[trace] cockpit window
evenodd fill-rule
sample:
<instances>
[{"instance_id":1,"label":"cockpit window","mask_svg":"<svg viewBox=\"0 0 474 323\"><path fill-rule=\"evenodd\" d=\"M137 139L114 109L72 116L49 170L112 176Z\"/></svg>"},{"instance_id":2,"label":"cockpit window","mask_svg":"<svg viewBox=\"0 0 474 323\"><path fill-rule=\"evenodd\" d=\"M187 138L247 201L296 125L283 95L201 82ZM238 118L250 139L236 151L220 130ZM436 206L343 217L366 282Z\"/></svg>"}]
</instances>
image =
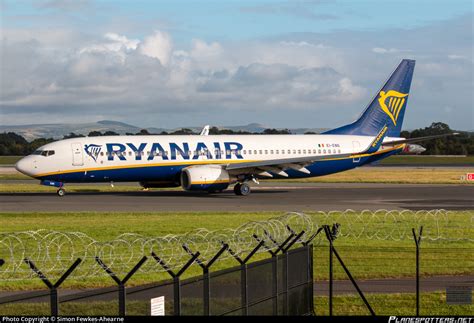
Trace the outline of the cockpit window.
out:
<instances>
[{"instance_id":1,"label":"cockpit window","mask_svg":"<svg viewBox=\"0 0 474 323\"><path fill-rule=\"evenodd\" d=\"M33 155L37 155L46 156L44 157L50 156L55 154L55 151L53 150L37 150L32 153Z\"/></svg>"}]
</instances>

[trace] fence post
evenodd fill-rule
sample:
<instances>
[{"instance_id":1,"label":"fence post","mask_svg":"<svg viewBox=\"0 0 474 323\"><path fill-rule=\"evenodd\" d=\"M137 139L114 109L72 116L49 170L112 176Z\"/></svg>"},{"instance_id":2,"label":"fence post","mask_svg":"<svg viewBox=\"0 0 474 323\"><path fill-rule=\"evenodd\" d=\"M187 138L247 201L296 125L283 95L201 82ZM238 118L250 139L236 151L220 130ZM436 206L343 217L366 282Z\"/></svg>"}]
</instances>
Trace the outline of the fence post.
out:
<instances>
[{"instance_id":1,"label":"fence post","mask_svg":"<svg viewBox=\"0 0 474 323\"><path fill-rule=\"evenodd\" d=\"M51 316L58 316L59 310L58 299L58 295L57 290L60 286L65 280L75 269L81 262L81 258L78 258L69 268L57 281L55 284L51 283L51 282L35 265L30 259L26 258L25 257L24 261L30 268L30 269L36 273L39 278L43 281L50 291L50 302Z\"/></svg>"},{"instance_id":2,"label":"fence post","mask_svg":"<svg viewBox=\"0 0 474 323\"><path fill-rule=\"evenodd\" d=\"M420 226L418 238L417 236L414 228L412 228L412 231L416 247L416 316L419 316L420 300L419 279L419 253L422 235L423 226Z\"/></svg>"},{"instance_id":3,"label":"fence post","mask_svg":"<svg viewBox=\"0 0 474 323\"><path fill-rule=\"evenodd\" d=\"M355 288L369 311L370 311L371 315L375 316L376 315L353 277L334 247L333 243L332 243L336 236L338 230L339 224L335 223L331 230L328 225L323 225L324 231L325 229L326 236L330 243L331 257L332 262L332 254L334 254L339 262L343 268L346 274ZM330 314L332 314L332 301L330 298L331 304L330 310ZM332 287L330 284L330 290L331 294L330 297L332 298Z\"/></svg>"},{"instance_id":4,"label":"fence post","mask_svg":"<svg viewBox=\"0 0 474 323\"><path fill-rule=\"evenodd\" d=\"M310 308L311 312L315 317L316 315L314 307L314 293L313 286L314 288L313 265L314 267L313 258L313 246L314 245L310 244L314 239L323 229L323 227L319 227L317 231L309 237L307 241L301 241L302 245L308 248L308 258L309 256L308 262L309 266L308 281L309 288L308 297L310 301Z\"/></svg>"},{"instance_id":5,"label":"fence post","mask_svg":"<svg viewBox=\"0 0 474 323\"><path fill-rule=\"evenodd\" d=\"M136 264L132 270L127 274L123 280L120 280L112 270L96 255L95 259L97 263L101 266L118 285L119 303L119 316L125 316L126 312L126 301L125 284L147 260L147 256L143 256L140 261Z\"/></svg>"},{"instance_id":6,"label":"fence post","mask_svg":"<svg viewBox=\"0 0 474 323\"><path fill-rule=\"evenodd\" d=\"M217 252L211 260L206 264L197 258L196 257L196 261L203 270L203 311L205 316L210 316L210 284L209 269L218 258L227 250L229 246L227 244L223 244L222 248ZM196 255L189 248L187 245L183 245L183 248L192 256Z\"/></svg>"},{"instance_id":7,"label":"fence post","mask_svg":"<svg viewBox=\"0 0 474 323\"><path fill-rule=\"evenodd\" d=\"M238 261L240 265L241 277L241 306L243 310L243 316L247 316L249 307L248 296L248 284L247 282L248 278L247 271L248 273L248 268L247 264L248 262L258 250L262 247L264 242L260 241L258 245L243 259L241 259L229 246L227 250L230 254ZM224 242L221 243L224 245Z\"/></svg>"},{"instance_id":8,"label":"fence post","mask_svg":"<svg viewBox=\"0 0 474 323\"><path fill-rule=\"evenodd\" d=\"M190 260L177 272L179 273L174 273L166 263L158 256L152 250L151 254L154 259L164 268L173 279L173 294L174 298L173 303L173 316L181 316L181 286L180 277L192 264L199 256L201 254L198 252L192 256Z\"/></svg>"}]
</instances>

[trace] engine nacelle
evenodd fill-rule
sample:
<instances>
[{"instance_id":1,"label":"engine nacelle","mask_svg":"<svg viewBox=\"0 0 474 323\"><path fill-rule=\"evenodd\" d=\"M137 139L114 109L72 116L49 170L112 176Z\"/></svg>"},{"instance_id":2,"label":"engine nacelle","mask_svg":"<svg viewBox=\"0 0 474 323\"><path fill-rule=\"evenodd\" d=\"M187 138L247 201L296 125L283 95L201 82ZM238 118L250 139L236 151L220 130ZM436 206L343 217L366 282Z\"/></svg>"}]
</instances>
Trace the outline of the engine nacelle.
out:
<instances>
[{"instance_id":1,"label":"engine nacelle","mask_svg":"<svg viewBox=\"0 0 474 323\"><path fill-rule=\"evenodd\" d=\"M193 166L183 169L181 173L181 185L183 189L190 191L218 191L226 189L234 181L230 176L228 172L218 165L204 165L202 166Z\"/></svg>"}]
</instances>

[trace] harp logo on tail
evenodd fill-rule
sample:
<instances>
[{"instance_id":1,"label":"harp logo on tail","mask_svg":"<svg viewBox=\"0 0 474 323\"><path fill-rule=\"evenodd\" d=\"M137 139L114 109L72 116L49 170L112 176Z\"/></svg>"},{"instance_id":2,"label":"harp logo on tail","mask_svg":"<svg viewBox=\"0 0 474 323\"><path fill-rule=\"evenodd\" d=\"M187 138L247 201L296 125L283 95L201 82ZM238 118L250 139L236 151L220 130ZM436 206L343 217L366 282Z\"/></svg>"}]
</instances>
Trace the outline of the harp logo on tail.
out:
<instances>
[{"instance_id":1,"label":"harp logo on tail","mask_svg":"<svg viewBox=\"0 0 474 323\"><path fill-rule=\"evenodd\" d=\"M97 162L97 158L101 150L101 145L91 144L87 145L84 145L84 149L87 155L91 157L96 162Z\"/></svg>"},{"instance_id":2,"label":"harp logo on tail","mask_svg":"<svg viewBox=\"0 0 474 323\"><path fill-rule=\"evenodd\" d=\"M380 91L378 100L381 108L391 119L395 126L400 112L405 104L406 98L409 94L404 94L394 90L389 90L388 92Z\"/></svg>"}]
</instances>

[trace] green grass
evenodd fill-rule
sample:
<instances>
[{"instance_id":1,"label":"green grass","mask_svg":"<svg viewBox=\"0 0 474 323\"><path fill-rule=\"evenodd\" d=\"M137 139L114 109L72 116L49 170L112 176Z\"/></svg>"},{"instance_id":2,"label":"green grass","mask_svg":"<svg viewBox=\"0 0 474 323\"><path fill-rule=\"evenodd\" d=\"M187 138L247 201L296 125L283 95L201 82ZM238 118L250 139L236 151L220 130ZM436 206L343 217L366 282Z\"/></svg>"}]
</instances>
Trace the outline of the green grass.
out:
<instances>
[{"instance_id":1,"label":"green grass","mask_svg":"<svg viewBox=\"0 0 474 323\"><path fill-rule=\"evenodd\" d=\"M462 181L459 179L467 173L474 173L474 168L444 169L437 168L407 169L399 168L395 169L387 168L370 168L365 167L321 177L302 179L276 180L282 182L300 182L323 183L381 183L404 184L460 184L473 185L474 181ZM31 183L10 183L9 180L26 180L31 178L18 173L0 175L0 179L4 182L0 182L0 193L33 193L54 192L55 188L40 185L32 181ZM136 191L140 190L140 186L126 185L117 185L113 188L108 185L99 184L81 185L67 184L66 188L68 192L113 192ZM170 188L173 189L181 189L179 188Z\"/></svg>"},{"instance_id":2,"label":"green grass","mask_svg":"<svg viewBox=\"0 0 474 323\"><path fill-rule=\"evenodd\" d=\"M309 214L314 225L340 223L342 236L335 241L336 248L356 279L392 277L413 277L415 268L415 249L410 230L424 224L425 238L422 243L421 274L425 276L438 275L460 275L473 273L474 267L474 259L470 255L474 247L474 230L473 226L474 212L454 212L436 217L426 213L415 216L412 212L398 215L391 213L332 213L329 217L321 213ZM0 213L0 233L44 229L67 232L80 231L99 241L111 240L123 233L131 232L150 237L158 237L170 234L183 234L195 229L203 227L212 230L235 228L250 221L265 220L282 214L277 212L263 212L247 213L227 212L149 213L69 213ZM328 280L328 250L326 241L318 236L314 250L314 277L318 280ZM110 277L104 276L87 279L70 279L65 282L64 288L78 288L108 286L112 284ZM0 290L35 289L44 287L39 279L22 279L18 276L19 280L9 281L0 281ZM164 273L139 273L130 282L131 286L170 278ZM218 262L212 267L215 270L236 266L236 262L231 259ZM470 237L471 241L449 241L442 239L429 240L435 237ZM335 266L335 279L348 279L339 264ZM187 277L200 274L200 269L196 264L186 273ZM260 259L268 255L263 253L254 259ZM8 255L0 254L0 258L8 259Z\"/></svg>"},{"instance_id":3,"label":"green grass","mask_svg":"<svg viewBox=\"0 0 474 323\"><path fill-rule=\"evenodd\" d=\"M100 184L96 185L92 184L88 185L80 185L68 184L65 186L67 193L84 193L88 192L92 193L109 192L135 192L143 190L138 184L136 185L117 185L113 187L109 185L104 185ZM38 183L32 184L34 183L11 183L5 182L0 184L0 193L53 193L58 189L55 187L41 185ZM160 190L177 190L181 188L173 188L159 189L154 188L149 191Z\"/></svg>"},{"instance_id":4,"label":"green grass","mask_svg":"<svg viewBox=\"0 0 474 323\"><path fill-rule=\"evenodd\" d=\"M4 174L0 174L0 180L4 181L13 180L31 180L33 181L34 179L30 177L17 172L17 173Z\"/></svg>"},{"instance_id":5,"label":"green grass","mask_svg":"<svg viewBox=\"0 0 474 323\"><path fill-rule=\"evenodd\" d=\"M415 294L404 293L402 294L365 294L367 300L376 314L386 316L396 315L401 316L412 316L416 315L416 303ZM470 316L474 314L474 305L450 305L446 304L446 296L445 292L433 292L429 293L420 293L420 316ZM342 295L334 296L333 301L333 315L370 315L369 311L358 295ZM316 315L329 315L328 297L314 297L314 303Z\"/></svg>"},{"instance_id":6,"label":"green grass","mask_svg":"<svg viewBox=\"0 0 474 323\"><path fill-rule=\"evenodd\" d=\"M407 293L405 294L365 294L367 300L377 315L388 316L392 315L405 316L412 316L416 315L415 306L415 294ZM471 316L474 312L474 305L447 305L445 292L420 293L420 316ZM95 301L93 302L81 302L61 303L59 309L59 315L117 315L118 311L117 301ZM333 296L333 315L370 315L369 311L358 295L350 294ZM12 304L0 305L0 315L50 315L49 303L16 303ZM149 315L149 309L150 305L148 301L137 301L129 300L127 304L127 315ZM329 316L328 297L316 296L314 300L315 312L317 316ZM201 304L185 302L182 309L187 309L186 313L198 315L202 313ZM167 301L166 314L172 314L172 309ZM229 307L227 299L220 299L219 302Z\"/></svg>"},{"instance_id":7,"label":"green grass","mask_svg":"<svg viewBox=\"0 0 474 323\"><path fill-rule=\"evenodd\" d=\"M461 157L437 157L426 155L414 156L394 155L382 160L379 165L399 165L404 164L417 166L415 165L467 165L469 164L474 165L474 156Z\"/></svg>"},{"instance_id":8,"label":"green grass","mask_svg":"<svg viewBox=\"0 0 474 323\"><path fill-rule=\"evenodd\" d=\"M385 168L363 167L329 175L304 179L297 179L281 180L287 182L300 182L323 183L380 183L403 184L460 184L473 185L474 181L462 181L461 177L466 175L466 173L474 173L474 168L466 168L462 167L454 169L430 168Z\"/></svg>"},{"instance_id":9,"label":"green grass","mask_svg":"<svg viewBox=\"0 0 474 323\"><path fill-rule=\"evenodd\" d=\"M16 162L22 158L24 157L22 156L0 156L0 165L12 165L16 163Z\"/></svg>"}]
</instances>

